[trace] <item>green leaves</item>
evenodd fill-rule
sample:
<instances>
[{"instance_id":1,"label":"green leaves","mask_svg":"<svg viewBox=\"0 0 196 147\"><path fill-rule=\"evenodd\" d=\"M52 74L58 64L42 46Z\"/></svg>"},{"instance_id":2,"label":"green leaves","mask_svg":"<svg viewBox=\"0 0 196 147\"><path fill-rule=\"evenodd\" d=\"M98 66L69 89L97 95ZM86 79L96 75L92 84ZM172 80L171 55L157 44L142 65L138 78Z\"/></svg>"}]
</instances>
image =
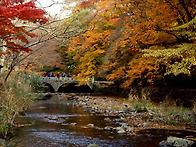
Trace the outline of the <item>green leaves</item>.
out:
<instances>
[{"instance_id":1,"label":"green leaves","mask_svg":"<svg viewBox=\"0 0 196 147\"><path fill-rule=\"evenodd\" d=\"M158 63L165 63L165 65L167 65L166 73L163 74L168 75L172 74L176 76L180 74L185 74L190 75L192 67L194 67L196 64L196 45L194 44L186 44L188 43L180 45L178 46L180 47L165 49L151 50L147 50L147 49L143 51L144 53L143 57L144 56L147 57L151 57L151 56L159 58L157 60Z\"/></svg>"}]
</instances>

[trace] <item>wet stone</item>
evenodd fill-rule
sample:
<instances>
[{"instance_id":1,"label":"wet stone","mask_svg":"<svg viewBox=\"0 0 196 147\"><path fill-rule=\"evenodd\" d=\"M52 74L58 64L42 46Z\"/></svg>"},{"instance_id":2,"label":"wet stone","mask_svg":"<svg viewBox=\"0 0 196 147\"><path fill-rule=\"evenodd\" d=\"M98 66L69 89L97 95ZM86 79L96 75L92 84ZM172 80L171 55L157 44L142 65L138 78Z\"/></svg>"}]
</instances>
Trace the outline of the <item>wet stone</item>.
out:
<instances>
[{"instance_id":1,"label":"wet stone","mask_svg":"<svg viewBox=\"0 0 196 147\"><path fill-rule=\"evenodd\" d=\"M125 112L123 111L118 111L118 114L123 114Z\"/></svg>"},{"instance_id":2,"label":"wet stone","mask_svg":"<svg viewBox=\"0 0 196 147\"><path fill-rule=\"evenodd\" d=\"M104 118L104 121L111 121L111 119L107 117L108 118Z\"/></svg>"},{"instance_id":3,"label":"wet stone","mask_svg":"<svg viewBox=\"0 0 196 147\"><path fill-rule=\"evenodd\" d=\"M125 127L123 126L128 126L128 124L126 123L121 123L121 126Z\"/></svg>"},{"instance_id":4,"label":"wet stone","mask_svg":"<svg viewBox=\"0 0 196 147\"><path fill-rule=\"evenodd\" d=\"M118 134L125 134L126 132L123 127L117 127L116 130Z\"/></svg>"},{"instance_id":5,"label":"wet stone","mask_svg":"<svg viewBox=\"0 0 196 147\"><path fill-rule=\"evenodd\" d=\"M94 127L94 124L88 124L87 127L92 128Z\"/></svg>"},{"instance_id":6,"label":"wet stone","mask_svg":"<svg viewBox=\"0 0 196 147\"><path fill-rule=\"evenodd\" d=\"M138 113L137 116L139 116L139 117L143 115L140 113Z\"/></svg>"},{"instance_id":7,"label":"wet stone","mask_svg":"<svg viewBox=\"0 0 196 147\"><path fill-rule=\"evenodd\" d=\"M125 118L121 117L119 121L121 122L125 122Z\"/></svg>"},{"instance_id":8,"label":"wet stone","mask_svg":"<svg viewBox=\"0 0 196 147\"><path fill-rule=\"evenodd\" d=\"M104 131L112 131L114 129L112 127L108 126L107 125L104 129Z\"/></svg>"},{"instance_id":9,"label":"wet stone","mask_svg":"<svg viewBox=\"0 0 196 147\"><path fill-rule=\"evenodd\" d=\"M134 130L132 127L128 126L124 126L124 129L128 132L133 132Z\"/></svg>"},{"instance_id":10,"label":"wet stone","mask_svg":"<svg viewBox=\"0 0 196 147\"><path fill-rule=\"evenodd\" d=\"M134 123L134 127L140 127L141 125L141 123Z\"/></svg>"},{"instance_id":11,"label":"wet stone","mask_svg":"<svg viewBox=\"0 0 196 147\"><path fill-rule=\"evenodd\" d=\"M159 143L159 147L191 147L195 146L195 143L194 142L189 140L176 137L168 137L166 141L163 141Z\"/></svg>"},{"instance_id":12,"label":"wet stone","mask_svg":"<svg viewBox=\"0 0 196 147\"><path fill-rule=\"evenodd\" d=\"M115 126L119 127L117 126L122 126L122 123L121 122L117 122L116 121Z\"/></svg>"},{"instance_id":13,"label":"wet stone","mask_svg":"<svg viewBox=\"0 0 196 147\"><path fill-rule=\"evenodd\" d=\"M90 144L86 147L100 147L98 145L94 144Z\"/></svg>"},{"instance_id":14,"label":"wet stone","mask_svg":"<svg viewBox=\"0 0 196 147\"><path fill-rule=\"evenodd\" d=\"M153 126L149 123L143 123L143 127L151 127Z\"/></svg>"},{"instance_id":15,"label":"wet stone","mask_svg":"<svg viewBox=\"0 0 196 147\"><path fill-rule=\"evenodd\" d=\"M121 134L126 134L126 131L124 130L120 130L116 133Z\"/></svg>"},{"instance_id":16,"label":"wet stone","mask_svg":"<svg viewBox=\"0 0 196 147\"><path fill-rule=\"evenodd\" d=\"M71 126L75 126L79 124L76 123L70 123Z\"/></svg>"},{"instance_id":17,"label":"wet stone","mask_svg":"<svg viewBox=\"0 0 196 147\"><path fill-rule=\"evenodd\" d=\"M123 110L125 114L126 113L130 113L131 112L129 108L127 108Z\"/></svg>"},{"instance_id":18,"label":"wet stone","mask_svg":"<svg viewBox=\"0 0 196 147\"><path fill-rule=\"evenodd\" d=\"M53 120L58 120L59 118L59 117L55 115L55 116L48 117L48 119Z\"/></svg>"}]
</instances>

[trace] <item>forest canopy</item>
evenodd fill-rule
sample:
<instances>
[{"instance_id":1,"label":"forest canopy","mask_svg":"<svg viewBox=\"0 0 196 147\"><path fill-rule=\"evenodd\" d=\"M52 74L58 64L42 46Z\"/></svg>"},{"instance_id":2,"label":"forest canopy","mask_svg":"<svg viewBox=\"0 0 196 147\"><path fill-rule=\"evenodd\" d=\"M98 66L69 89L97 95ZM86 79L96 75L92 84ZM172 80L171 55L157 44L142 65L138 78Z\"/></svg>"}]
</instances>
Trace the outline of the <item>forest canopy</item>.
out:
<instances>
[{"instance_id":1,"label":"forest canopy","mask_svg":"<svg viewBox=\"0 0 196 147\"><path fill-rule=\"evenodd\" d=\"M71 37L68 44L61 49L61 54L63 49L64 61L65 65L74 64L70 70L75 74L77 78L88 78L92 76L98 79L105 79L114 81L121 84L121 86L125 88L134 85L142 86L155 85L167 77L184 76L192 78L195 77L196 54L195 35L196 11L195 0L142 0L89 0L80 2L73 10L75 10L71 18L77 17L81 24L86 24L85 27L81 28L81 34Z\"/></svg>"}]
</instances>

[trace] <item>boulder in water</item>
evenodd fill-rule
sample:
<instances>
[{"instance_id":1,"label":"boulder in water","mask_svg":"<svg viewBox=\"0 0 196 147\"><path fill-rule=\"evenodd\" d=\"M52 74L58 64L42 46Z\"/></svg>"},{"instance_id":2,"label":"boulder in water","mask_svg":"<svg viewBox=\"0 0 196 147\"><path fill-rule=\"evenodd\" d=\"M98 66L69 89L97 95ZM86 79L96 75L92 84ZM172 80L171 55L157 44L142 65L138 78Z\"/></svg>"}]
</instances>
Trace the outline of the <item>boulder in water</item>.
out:
<instances>
[{"instance_id":1,"label":"boulder in water","mask_svg":"<svg viewBox=\"0 0 196 147\"><path fill-rule=\"evenodd\" d=\"M159 144L160 147L191 147L195 146L195 143L194 142L189 140L176 137L170 137L172 136L168 137L166 141L161 141Z\"/></svg>"}]
</instances>

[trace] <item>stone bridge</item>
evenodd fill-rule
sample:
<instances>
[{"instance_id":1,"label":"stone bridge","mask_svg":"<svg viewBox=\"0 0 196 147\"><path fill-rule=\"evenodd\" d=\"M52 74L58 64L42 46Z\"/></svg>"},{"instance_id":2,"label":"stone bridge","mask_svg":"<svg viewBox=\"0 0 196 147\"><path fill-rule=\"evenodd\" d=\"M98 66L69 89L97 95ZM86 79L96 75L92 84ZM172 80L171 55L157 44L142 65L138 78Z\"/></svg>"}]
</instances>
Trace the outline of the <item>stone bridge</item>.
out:
<instances>
[{"instance_id":1,"label":"stone bridge","mask_svg":"<svg viewBox=\"0 0 196 147\"><path fill-rule=\"evenodd\" d=\"M53 77L40 77L39 81L42 83L46 83L52 86L55 92L57 92L60 87L65 84L73 83L78 84L80 81L77 79L76 79L69 77L59 77L61 78ZM114 82L106 81L95 81L94 78L90 78L87 80L85 80L87 86L88 85L93 91L95 87L101 87L99 86L103 87L109 85L114 84Z\"/></svg>"}]
</instances>

